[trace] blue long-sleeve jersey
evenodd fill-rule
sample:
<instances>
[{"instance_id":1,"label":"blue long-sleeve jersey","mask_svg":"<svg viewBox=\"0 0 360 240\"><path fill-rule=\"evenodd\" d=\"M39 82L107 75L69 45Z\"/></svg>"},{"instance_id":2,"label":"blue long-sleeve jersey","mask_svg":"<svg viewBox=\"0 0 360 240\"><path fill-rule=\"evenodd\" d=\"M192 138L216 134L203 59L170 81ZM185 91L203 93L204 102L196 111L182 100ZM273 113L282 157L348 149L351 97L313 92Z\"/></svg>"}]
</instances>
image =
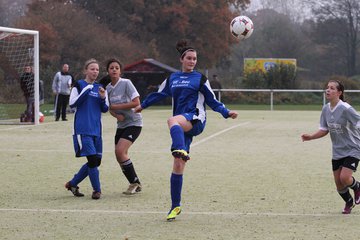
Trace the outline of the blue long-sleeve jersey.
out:
<instances>
[{"instance_id":1,"label":"blue long-sleeve jersey","mask_svg":"<svg viewBox=\"0 0 360 240\"><path fill-rule=\"evenodd\" d=\"M108 112L109 106L108 97L106 93L106 99L101 99L99 92L99 88L101 85L97 83L91 84L88 83L84 80L78 80L75 84L71 91L70 100L70 108L76 108L74 122L74 134L81 134L95 136L101 136L102 129L101 120L101 116L102 112Z\"/></svg>"},{"instance_id":2,"label":"blue long-sleeve jersey","mask_svg":"<svg viewBox=\"0 0 360 240\"><path fill-rule=\"evenodd\" d=\"M173 116L178 115L184 115L188 121L198 119L204 123L206 120L206 112L205 103L213 110L222 114L224 118L229 118L229 110L220 102L216 100L214 93L211 88L208 79L202 74L196 71L190 72L176 72L171 74L160 86L159 91L148 95L141 105L144 109L157 102L167 97L173 97Z\"/></svg>"}]
</instances>

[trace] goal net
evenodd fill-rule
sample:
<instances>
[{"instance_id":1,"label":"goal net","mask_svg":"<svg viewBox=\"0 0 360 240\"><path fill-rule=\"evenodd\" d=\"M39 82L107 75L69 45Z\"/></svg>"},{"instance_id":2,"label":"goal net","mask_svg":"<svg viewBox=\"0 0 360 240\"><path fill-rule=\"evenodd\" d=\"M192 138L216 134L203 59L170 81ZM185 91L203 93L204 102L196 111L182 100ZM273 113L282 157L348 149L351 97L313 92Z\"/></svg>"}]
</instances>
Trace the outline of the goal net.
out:
<instances>
[{"instance_id":1,"label":"goal net","mask_svg":"<svg viewBox=\"0 0 360 240\"><path fill-rule=\"evenodd\" d=\"M0 27L0 114L0 124L39 124L39 35L38 31Z\"/></svg>"}]
</instances>

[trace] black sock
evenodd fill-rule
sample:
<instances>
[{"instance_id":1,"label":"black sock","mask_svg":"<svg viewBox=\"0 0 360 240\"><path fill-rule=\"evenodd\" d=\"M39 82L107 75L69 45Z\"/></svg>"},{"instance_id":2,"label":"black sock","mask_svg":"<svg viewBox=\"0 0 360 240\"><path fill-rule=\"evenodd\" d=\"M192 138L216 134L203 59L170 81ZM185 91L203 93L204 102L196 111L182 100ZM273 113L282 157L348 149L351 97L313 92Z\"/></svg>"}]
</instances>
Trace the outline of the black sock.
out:
<instances>
[{"instance_id":1,"label":"black sock","mask_svg":"<svg viewBox=\"0 0 360 240\"><path fill-rule=\"evenodd\" d=\"M129 182L130 183L139 183L140 185L140 182L138 178L133 165L130 159L129 159L124 162L120 164L123 174L124 174Z\"/></svg>"},{"instance_id":2,"label":"black sock","mask_svg":"<svg viewBox=\"0 0 360 240\"><path fill-rule=\"evenodd\" d=\"M360 185L360 183L358 181L357 182L353 176L352 179L353 177L353 182L349 187L355 191L357 191L359 189Z\"/></svg>"},{"instance_id":3,"label":"black sock","mask_svg":"<svg viewBox=\"0 0 360 240\"><path fill-rule=\"evenodd\" d=\"M338 190L338 192L342 198L346 203L351 202L353 202L353 199L349 191L349 188L348 187L342 190Z\"/></svg>"}]
</instances>

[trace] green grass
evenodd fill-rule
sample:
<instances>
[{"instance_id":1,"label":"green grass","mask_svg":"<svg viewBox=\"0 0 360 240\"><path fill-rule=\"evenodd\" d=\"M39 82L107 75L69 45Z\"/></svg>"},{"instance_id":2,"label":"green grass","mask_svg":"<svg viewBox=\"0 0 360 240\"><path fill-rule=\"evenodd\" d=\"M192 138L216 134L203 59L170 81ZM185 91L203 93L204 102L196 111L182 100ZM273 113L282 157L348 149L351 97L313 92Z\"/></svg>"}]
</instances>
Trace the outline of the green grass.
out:
<instances>
[{"instance_id":1,"label":"green grass","mask_svg":"<svg viewBox=\"0 0 360 240\"><path fill-rule=\"evenodd\" d=\"M7 119L17 119L20 117L21 113L23 113L26 108L26 104L0 104L0 120ZM52 104L44 104L40 106L40 112L42 112L45 116L47 115L51 115L54 114L49 112L54 109L54 105Z\"/></svg>"},{"instance_id":2,"label":"green grass","mask_svg":"<svg viewBox=\"0 0 360 240\"><path fill-rule=\"evenodd\" d=\"M299 110L304 111L320 111L322 107L322 105L303 105L287 104L283 104L281 105L275 105L273 106L273 110L278 110L295 111ZM270 105L260 104L226 104L226 107L230 109L237 110L271 110L271 106ZM151 108L154 109L171 109L171 106L155 106ZM207 105L207 109L211 109L208 107Z\"/></svg>"},{"instance_id":3,"label":"green grass","mask_svg":"<svg viewBox=\"0 0 360 240\"><path fill-rule=\"evenodd\" d=\"M0 104L0 120L11 119L18 119L20 115L26 107L24 104ZM285 104L273 105L273 110L278 111L321 111L322 105L307 105ZM226 107L233 110L271 110L270 105L260 104L226 104ZM46 116L52 116L53 114L54 104L44 104L40 106L40 111ZM153 106L152 109L162 109L167 110L171 109L171 105L167 105L163 106L159 105L157 106ZM360 110L360 105L354 105L354 108ZM209 109L209 107L206 108Z\"/></svg>"},{"instance_id":4,"label":"green grass","mask_svg":"<svg viewBox=\"0 0 360 240\"><path fill-rule=\"evenodd\" d=\"M86 196L82 198L74 198L63 186L86 160L82 158L75 159L72 147L72 114L67 122L55 122L50 116L39 126L0 126L0 162L2 190L0 196L0 239L140 239L201 239L285 239L354 239L359 233L360 210L356 207L350 216L340 214L344 204L335 189L331 171L331 145L329 137L310 142L301 142L300 133L317 131L321 111L239 111L239 118L235 120L222 118L219 114L209 111L206 130L194 140L191 150L191 159L187 164L184 177L182 201L183 211L174 222L168 223L165 218L170 206L169 179L172 167L172 158L169 150L170 139L166 121L171 114L169 110L152 108L143 112L144 126L142 133L129 152L143 186L143 192L134 196L126 196L121 193L127 187L127 183L114 157L113 141L116 125L114 119L106 113L103 118L104 154L100 171L103 195L99 201L91 200L91 186L87 178L79 186ZM354 177L360 178L357 172Z\"/></svg>"}]
</instances>

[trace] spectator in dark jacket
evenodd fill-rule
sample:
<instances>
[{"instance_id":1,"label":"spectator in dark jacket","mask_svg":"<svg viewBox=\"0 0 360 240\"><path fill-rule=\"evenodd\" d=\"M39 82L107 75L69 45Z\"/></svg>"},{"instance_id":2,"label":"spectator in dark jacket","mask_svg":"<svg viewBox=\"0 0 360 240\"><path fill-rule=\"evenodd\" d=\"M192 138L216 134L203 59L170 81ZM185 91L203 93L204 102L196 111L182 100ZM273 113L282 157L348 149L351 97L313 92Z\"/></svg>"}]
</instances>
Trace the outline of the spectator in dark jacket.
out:
<instances>
[{"instance_id":1,"label":"spectator in dark jacket","mask_svg":"<svg viewBox=\"0 0 360 240\"><path fill-rule=\"evenodd\" d=\"M34 76L31 65L26 65L24 68L24 72L21 74L20 79L20 83L22 91L23 91L27 106L24 115L22 119L22 121L29 122L33 122L34 120Z\"/></svg>"}]
</instances>

